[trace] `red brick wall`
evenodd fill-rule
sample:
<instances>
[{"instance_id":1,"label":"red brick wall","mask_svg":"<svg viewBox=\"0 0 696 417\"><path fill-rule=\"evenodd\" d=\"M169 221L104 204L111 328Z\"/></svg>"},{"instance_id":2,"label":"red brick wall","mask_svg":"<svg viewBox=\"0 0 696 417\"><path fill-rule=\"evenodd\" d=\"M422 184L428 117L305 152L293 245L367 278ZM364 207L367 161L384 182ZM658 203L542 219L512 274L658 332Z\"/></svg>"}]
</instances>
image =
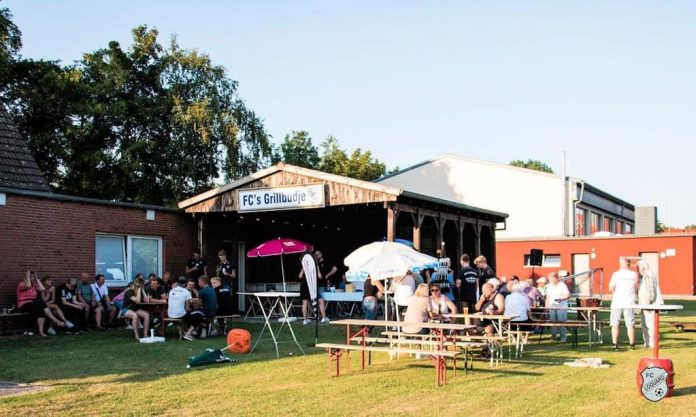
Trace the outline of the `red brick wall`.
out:
<instances>
[{"instance_id":1,"label":"red brick wall","mask_svg":"<svg viewBox=\"0 0 696 417\"><path fill-rule=\"evenodd\" d=\"M146 221L146 209L73 202L7 194L7 205L0 207L0 307L8 306L15 303L15 288L27 269L35 270L39 276L48 274L54 278L54 283L60 283L69 278L78 276L80 272L95 273L95 238L96 232L153 236L162 237L164 271L171 271L174 277L184 273L184 265L196 243L196 225L190 215L166 211L156 211L155 221Z\"/></svg>"},{"instance_id":2,"label":"red brick wall","mask_svg":"<svg viewBox=\"0 0 696 417\"><path fill-rule=\"evenodd\" d=\"M596 258L590 260L590 268L604 268L604 293L608 294L608 285L612 273L619 268L619 256L638 256L642 252L663 252L667 249L675 249L676 255L659 259L659 275L661 289L664 295L696 295L696 238L690 235L654 235L656 236L563 239L551 240L514 240L497 242L497 273L501 276L517 275L524 279L531 277L532 268L523 266L524 255L529 254L531 248L542 249L545 254L561 254L561 266L557 268L534 268L535 277L545 276L549 272L560 270L572 271L572 254L591 254L594 247ZM598 278L594 283L598 292Z\"/></svg>"}]
</instances>

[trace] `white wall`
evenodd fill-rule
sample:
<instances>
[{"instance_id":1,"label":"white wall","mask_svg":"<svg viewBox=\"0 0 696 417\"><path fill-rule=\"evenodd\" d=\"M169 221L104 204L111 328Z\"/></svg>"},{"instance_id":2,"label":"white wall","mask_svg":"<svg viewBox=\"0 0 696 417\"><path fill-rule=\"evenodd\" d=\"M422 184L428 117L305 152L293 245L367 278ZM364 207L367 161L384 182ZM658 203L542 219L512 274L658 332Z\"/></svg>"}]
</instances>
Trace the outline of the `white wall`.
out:
<instances>
[{"instance_id":1,"label":"white wall","mask_svg":"<svg viewBox=\"0 0 696 417\"><path fill-rule=\"evenodd\" d=\"M405 190L457 202L484 209L497 211L509 214L507 221L507 230L495 232L497 238L554 236L563 236L563 217L564 181L560 176L493 163L446 155L418 167L386 179L380 183L401 188Z\"/></svg>"}]
</instances>

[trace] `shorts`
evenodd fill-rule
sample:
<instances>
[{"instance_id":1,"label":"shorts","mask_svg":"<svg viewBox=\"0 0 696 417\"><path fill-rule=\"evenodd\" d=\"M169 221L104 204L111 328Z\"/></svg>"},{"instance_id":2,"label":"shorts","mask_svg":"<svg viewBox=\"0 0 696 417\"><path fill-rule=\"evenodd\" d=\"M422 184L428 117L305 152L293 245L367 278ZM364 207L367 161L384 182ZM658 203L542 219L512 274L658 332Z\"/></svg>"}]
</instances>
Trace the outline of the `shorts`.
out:
<instances>
[{"instance_id":1,"label":"shorts","mask_svg":"<svg viewBox=\"0 0 696 417\"><path fill-rule=\"evenodd\" d=\"M619 326L621 317L622 313L626 327L630 327L634 326L635 322L635 317L634 310L629 308L612 308L610 316L610 326Z\"/></svg>"},{"instance_id":2,"label":"shorts","mask_svg":"<svg viewBox=\"0 0 696 417\"><path fill-rule=\"evenodd\" d=\"M309 291L309 287L305 278L300 283L300 299L303 300L311 300L311 296ZM317 298L318 299L322 298L319 288L319 284L317 281L317 290L316 294Z\"/></svg>"},{"instance_id":3,"label":"shorts","mask_svg":"<svg viewBox=\"0 0 696 417\"><path fill-rule=\"evenodd\" d=\"M45 317L44 309L48 306L41 299L35 299L30 302L24 304L16 310L20 312L29 314L33 318Z\"/></svg>"}]
</instances>

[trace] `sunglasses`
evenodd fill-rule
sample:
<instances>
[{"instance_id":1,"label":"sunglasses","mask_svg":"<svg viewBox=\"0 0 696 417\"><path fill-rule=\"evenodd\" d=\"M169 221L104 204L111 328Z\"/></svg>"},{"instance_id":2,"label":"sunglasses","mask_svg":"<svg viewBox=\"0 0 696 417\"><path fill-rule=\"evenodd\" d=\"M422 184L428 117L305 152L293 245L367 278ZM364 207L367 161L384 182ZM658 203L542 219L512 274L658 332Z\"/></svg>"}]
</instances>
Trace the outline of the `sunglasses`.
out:
<instances>
[{"instance_id":1,"label":"sunglasses","mask_svg":"<svg viewBox=\"0 0 696 417\"><path fill-rule=\"evenodd\" d=\"M435 288L431 289L431 292L440 292L440 289L438 288Z\"/></svg>"}]
</instances>

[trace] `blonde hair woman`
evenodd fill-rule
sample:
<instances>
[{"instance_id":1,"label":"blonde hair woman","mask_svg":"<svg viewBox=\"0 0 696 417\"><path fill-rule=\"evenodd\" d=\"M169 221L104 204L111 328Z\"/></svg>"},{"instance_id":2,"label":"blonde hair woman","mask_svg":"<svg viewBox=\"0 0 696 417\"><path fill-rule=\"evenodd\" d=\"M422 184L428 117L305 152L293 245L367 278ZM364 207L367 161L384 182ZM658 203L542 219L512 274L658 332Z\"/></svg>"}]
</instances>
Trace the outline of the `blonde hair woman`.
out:
<instances>
[{"instance_id":1,"label":"blonde hair woman","mask_svg":"<svg viewBox=\"0 0 696 417\"><path fill-rule=\"evenodd\" d=\"M404 320L407 323L423 323L428 321L429 317L428 309L429 305L429 296L428 285L424 283L418 285L414 293L410 298ZM406 333L428 333L428 330L421 327L413 326L403 326L402 331Z\"/></svg>"},{"instance_id":2,"label":"blonde hair woman","mask_svg":"<svg viewBox=\"0 0 696 417\"><path fill-rule=\"evenodd\" d=\"M140 338L138 330L139 326L139 322L142 318L144 333L144 337L146 337L149 331L150 319L150 314L145 310L140 308L139 304L149 302L149 297L145 294L144 285L144 279L139 275L133 282L124 295L123 308L122 307L123 314L126 318L131 320L131 324L134 336L137 342Z\"/></svg>"}]
</instances>

